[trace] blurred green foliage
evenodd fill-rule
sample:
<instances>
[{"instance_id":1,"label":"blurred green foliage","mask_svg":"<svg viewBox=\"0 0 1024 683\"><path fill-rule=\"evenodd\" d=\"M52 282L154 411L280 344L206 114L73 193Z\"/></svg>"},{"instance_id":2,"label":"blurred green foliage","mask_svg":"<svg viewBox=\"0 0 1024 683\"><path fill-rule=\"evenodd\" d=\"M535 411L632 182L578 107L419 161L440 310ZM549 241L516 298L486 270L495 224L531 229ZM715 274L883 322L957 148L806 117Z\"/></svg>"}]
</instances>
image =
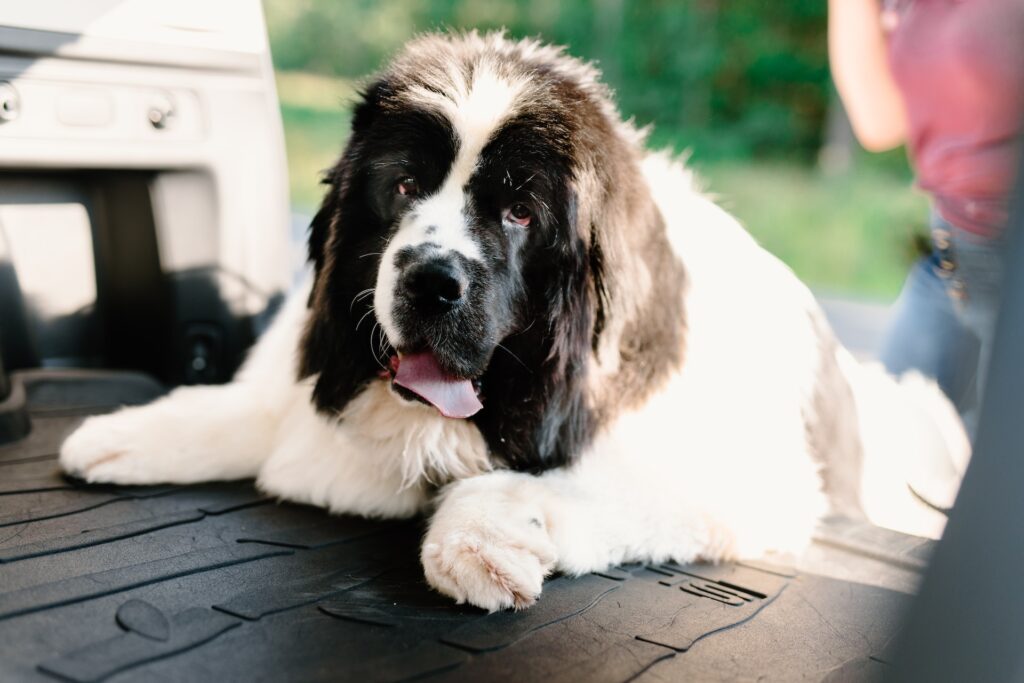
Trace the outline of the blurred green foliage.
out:
<instances>
[{"instance_id":1,"label":"blurred green foliage","mask_svg":"<svg viewBox=\"0 0 1024 683\"><path fill-rule=\"evenodd\" d=\"M910 175L903 154L867 155L858 151L844 123L831 129L846 170L823 173L816 164L831 110L837 106L828 73L824 0L732 0L562 0L520 0L264 0L286 135L293 202L300 211L311 211L320 199L319 174L337 158L348 134L349 106L357 85L416 32L446 28L507 29L511 36L535 36L564 45L576 56L596 61L615 90L623 113L642 125L654 124L650 145L692 151L690 159L721 203L742 220L753 235L815 289L885 298L895 297L913 255L912 236L924 228L927 200L910 189Z\"/></svg>"},{"instance_id":2,"label":"blurred green foliage","mask_svg":"<svg viewBox=\"0 0 1024 683\"><path fill-rule=\"evenodd\" d=\"M791 267L801 279L819 293L850 294L876 299L894 299L916 254L913 237L926 229L927 201L923 195L912 190L909 180L896 180L890 172L867 165L843 174L824 174L811 167L787 162L762 161L758 162L718 161L695 166L719 204L737 216L759 242Z\"/></svg>"},{"instance_id":3,"label":"blurred green foliage","mask_svg":"<svg viewBox=\"0 0 1024 683\"><path fill-rule=\"evenodd\" d=\"M507 29L512 36L542 36L546 41L566 45L572 54L598 63L607 81L616 91L622 111L642 125L656 122L653 143L691 149L702 158L770 156L810 161L818 149L830 94L825 38L826 6L822 0L731 0L595 0L524 0L516 3L491 0L265 0L271 43L277 68L350 78L365 77L415 32L443 28Z\"/></svg>"}]
</instances>

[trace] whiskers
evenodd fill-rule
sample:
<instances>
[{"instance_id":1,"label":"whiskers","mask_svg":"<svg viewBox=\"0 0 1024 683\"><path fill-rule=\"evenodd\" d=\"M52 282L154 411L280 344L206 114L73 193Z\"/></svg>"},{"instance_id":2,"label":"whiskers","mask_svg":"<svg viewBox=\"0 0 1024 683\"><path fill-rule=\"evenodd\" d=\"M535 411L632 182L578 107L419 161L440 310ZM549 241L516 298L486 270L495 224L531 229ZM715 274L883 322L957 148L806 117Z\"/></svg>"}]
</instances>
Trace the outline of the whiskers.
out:
<instances>
[{"instance_id":1,"label":"whiskers","mask_svg":"<svg viewBox=\"0 0 1024 683\"><path fill-rule=\"evenodd\" d=\"M536 177L537 173L533 173L532 175L517 187L515 189L517 192L529 183ZM532 192L529 194L536 200L536 195Z\"/></svg>"},{"instance_id":2,"label":"whiskers","mask_svg":"<svg viewBox=\"0 0 1024 683\"><path fill-rule=\"evenodd\" d=\"M371 296L375 293L375 288L368 288L359 292L355 295L350 303L349 311L352 312L355 303L363 300Z\"/></svg>"},{"instance_id":3,"label":"whiskers","mask_svg":"<svg viewBox=\"0 0 1024 683\"><path fill-rule=\"evenodd\" d=\"M507 353L521 365L525 369L532 375L532 370L515 354L509 349L500 343L498 343L496 347L503 350Z\"/></svg>"},{"instance_id":4,"label":"whiskers","mask_svg":"<svg viewBox=\"0 0 1024 683\"><path fill-rule=\"evenodd\" d=\"M380 323L376 322L371 330L369 342L371 354L379 366L386 372L390 372L389 366L382 361L382 357L387 354L389 345ZM379 339L374 350L374 335L379 333Z\"/></svg>"},{"instance_id":5,"label":"whiskers","mask_svg":"<svg viewBox=\"0 0 1024 683\"><path fill-rule=\"evenodd\" d=\"M374 314L375 310L373 306L370 306L366 312L362 316L357 323L354 330L358 331L362 323L368 315Z\"/></svg>"},{"instance_id":6,"label":"whiskers","mask_svg":"<svg viewBox=\"0 0 1024 683\"><path fill-rule=\"evenodd\" d=\"M544 201L533 191L529 191L528 193L531 198L542 208L546 214L550 214L551 212L550 206Z\"/></svg>"},{"instance_id":7,"label":"whiskers","mask_svg":"<svg viewBox=\"0 0 1024 683\"><path fill-rule=\"evenodd\" d=\"M369 347L374 360L383 370L388 371L390 367L381 360L389 352L389 343L380 323L374 317L374 323L369 336ZM373 296L375 292L375 288L367 288L357 293L350 303L349 311L352 311L357 302L362 302ZM367 317L375 315L375 308L371 303L354 326L357 332Z\"/></svg>"}]
</instances>

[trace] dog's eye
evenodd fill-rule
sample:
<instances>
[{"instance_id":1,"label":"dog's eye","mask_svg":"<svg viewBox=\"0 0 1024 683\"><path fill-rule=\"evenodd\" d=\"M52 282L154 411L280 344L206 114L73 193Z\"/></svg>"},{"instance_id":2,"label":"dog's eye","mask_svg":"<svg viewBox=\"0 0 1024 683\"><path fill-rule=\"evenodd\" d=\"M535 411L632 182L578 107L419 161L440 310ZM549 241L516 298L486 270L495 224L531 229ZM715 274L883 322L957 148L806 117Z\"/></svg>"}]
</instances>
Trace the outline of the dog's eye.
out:
<instances>
[{"instance_id":1,"label":"dog's eye","mask_svg":"<svg viewBox=\"0 0 1024 683\"><path fill-rule=\"evenodd\" d=\"M522 203L515 203L504 212L504 219L514 223L523 227L527 227L530 223L532 218L532 214L528 206Z\"/></svg>"},{"instance_id":2,"label":"dog's eye","mask_svg":"<svg viewBox=\"0 0 1024 683\"><path fill-rule=\"evenodd\" d=\"M413 197L417 195L419 191L418 181L413 176L406 176L399 180L396 186L396 191L399 195Z\"/></svg>"}]
</instances>

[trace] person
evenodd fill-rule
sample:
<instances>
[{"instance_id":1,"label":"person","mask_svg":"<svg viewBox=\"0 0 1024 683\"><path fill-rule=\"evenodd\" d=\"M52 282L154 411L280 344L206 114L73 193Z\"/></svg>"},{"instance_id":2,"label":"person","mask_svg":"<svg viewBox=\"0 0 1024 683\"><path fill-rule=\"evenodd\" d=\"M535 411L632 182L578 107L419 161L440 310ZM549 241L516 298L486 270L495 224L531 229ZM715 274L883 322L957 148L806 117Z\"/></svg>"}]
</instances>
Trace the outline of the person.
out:
<instances>
[{"instance_id":1,"label":"person","mask_svg":"<svg viewBox=\"0 0 1024 683\"><path fill-rule=\"evenodd\" d=\"M901 293L879 358L893 375L914 369L936 380L960 412L969 435L973 438L998 308L1002 270L1003 233L1016 166L1024 104L1024 0L829 0L828 42L833 79L858 141L869 151L883 151L906 143L916 182L931 198L931 252L914 264Z\"/></svg>"}]
</instances>

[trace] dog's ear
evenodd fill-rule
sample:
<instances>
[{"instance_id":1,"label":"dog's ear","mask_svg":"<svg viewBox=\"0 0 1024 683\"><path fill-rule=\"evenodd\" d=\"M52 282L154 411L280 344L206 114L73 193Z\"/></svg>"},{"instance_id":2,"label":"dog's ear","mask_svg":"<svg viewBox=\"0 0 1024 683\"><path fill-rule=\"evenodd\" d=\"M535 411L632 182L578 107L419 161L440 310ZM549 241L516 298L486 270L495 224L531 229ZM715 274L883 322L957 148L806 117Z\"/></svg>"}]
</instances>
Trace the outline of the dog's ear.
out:
<instances>
[{"instance_id":1,"label":"dog's ear","mask_svg":"<svg viewBox=\"0 0 1024 683\"><path fill-rule=\"evenodd\" d=\"M502 395L485 395L485 409L477 419L491 442L491 449L514 469L537 471L571 462L590 440L599 420L589 404L586 388L593 340L603 322L602 263L599 245L590 242L588 232L579 230L576 195L571 189L556 204L567 208L558 225L558 238L529 265L524 279L531 284L531 308L529 316L534 322L524 332L506 340L494 359L491 366L501 375ZM521 363L528 364L530 372L524 374ZM484 381L485 394L490 382Z\"/></svg>"},{"instance_id":2,"label":"dog's ear","mask_svg":"<svg viewBox=\"0 0 1024 683\"><path fill-rule=\"evenodd\" d=\"M350 165L346 159L348 155L347 150L345 155L330 169L326 172L321 182L328 188L319 208L310 225L308 243L308 258L314 267L314 272L318 277L323 269L325 258L325 251L331 228L340 210L341 203L340 199L345 192L348 181L348 169Z\"/></svg>"},{"instance_id":3,"label":"dog's ear","mask_svg":"<svg viewBox=\"0 0 1024 683\"><path fill-rule=\"evenodd\" d=\"M588 239L593 232L580 230L576 198L572 195L568 202L567 220L570 238L562 241L556 255L557 263L552 271L556 275L548 292L549 305L545 321L548 332L547 357L542 366L542 384L548 397L535 436L540 452L559 463L570 462L591 439L597 420L589 404L586 388L592 350L604 322L601 254L600 245Z\"/></svg>"},{"instance_id":4,"label":"dog's ear","mask_svg":"<svg viewBox=\"0 0 1024 683\"><path fill-rule=\"evenodd\" d=\"M555 262L551 267L553 278L549 283L546 294L549 306L546 312L549 344L547 361L556 380L584 370L590 350L596 342L604 323L603 259L600 244L594 241L595 233L591 228L578 225L589 218L580 215L576 194L570 191L567 201L566 226L553 254Z\"/></svg>"},{"instance_id":5,"label":"dog's ear","mask_svg":"<svg viewBox=\"0 0 1024 683\"><path fill-rule=\"evenodd\" d=\"M313 394L315 404L322 412L338 414L364 384L374 377L379 367L370 350L370 325L359 331L357 323L367 304L350 305L360 275L348 267L342 268L335 261L350 248L344 226L366 223L368 210L361 188L360 171L363 161L365 136L374 119L385 84L378 82L367 88L354 110L350 138L340 159L325 175L326 194L310 226L308 256L314 267L314 280L308 303L310 315L300 349L299 378L318 376ZM368 258L359 262L358 268L374 267Z\"/></svg>"},{"instance_id":6,"label":"dog's ear","mask_svg":"<svg viewBox=\"0 0 1024 683\"><path fill-rule=\"evenodd\" d=\"M321 183L328 188L319 209L311 222L308 243L308 258L314 265L315 273L319 276L324 264L329 237L350 192L354 174L363 154L363 140L375 117L381 100L389 92L388 85L382 79L373 83L363 91L354 108L349 140L341 157L334 165L324 173Z\"/></svg>"},{"instance_id":7,"label":"dog's ear","mask_svg":"<svg viewBox=\"0 0 1024 683\"><path fill-rule=\"evenodd\" d=\"M589 210L581 210L576 191L568 190L566 201L566 224L563 234L570 237L562 240L556 256L557 263L551 271L557 274L548 293L549 307L546 311L548 336L547 357L543 365L545 392L550 397L537 428L536 438L541 450L560 463L571 461L591 439L600 419L591 403L587 388L592 355L596 351L605 323L607 296L604 273L604 254L599 233L591 223L593 216Z\"/></svg>"}]
</instances>

